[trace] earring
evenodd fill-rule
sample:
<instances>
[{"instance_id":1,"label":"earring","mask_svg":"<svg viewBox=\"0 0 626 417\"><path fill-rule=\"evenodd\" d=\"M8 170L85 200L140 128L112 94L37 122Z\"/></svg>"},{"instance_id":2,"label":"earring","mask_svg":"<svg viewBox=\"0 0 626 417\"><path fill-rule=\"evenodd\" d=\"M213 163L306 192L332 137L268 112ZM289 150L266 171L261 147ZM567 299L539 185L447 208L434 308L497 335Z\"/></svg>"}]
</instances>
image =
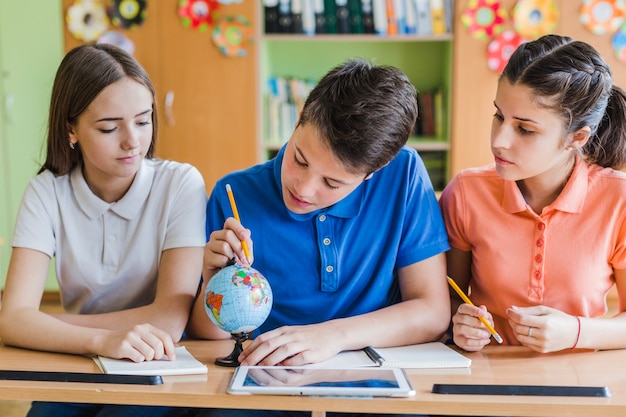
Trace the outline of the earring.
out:
<instances>
[{"instance_id":1,"label":"earring","mask_svg":"<svg viewBox=\"0 0 626 417\"><path fill-rule=\"evenodd\" d=\"M75 143L74 143L70 141L69 144L70 147L73 151L75 148Z\"/></svg>"}]
</instances>

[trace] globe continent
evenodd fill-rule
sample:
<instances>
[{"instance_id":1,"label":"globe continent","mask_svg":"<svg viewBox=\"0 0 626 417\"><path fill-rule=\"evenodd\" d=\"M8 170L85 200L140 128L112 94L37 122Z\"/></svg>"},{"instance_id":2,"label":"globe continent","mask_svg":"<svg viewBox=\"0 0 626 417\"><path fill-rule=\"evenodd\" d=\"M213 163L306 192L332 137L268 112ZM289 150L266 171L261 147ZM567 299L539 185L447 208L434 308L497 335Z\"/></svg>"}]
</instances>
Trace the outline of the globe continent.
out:
<instances>
[{"instance_id":1,"label":"globe continent","mask_svg":"<svg viewBox=\"0 0 626 417\"><path fill-rule=\"evenodd\" d=\"M271 288L266 278L258 271L253 268L236 265L231 265L224 268L211 278L206 287L205 294L205 309L212 322L222 329L230 333L249 333L261 326L270 313L273 301Z\"/></svg>"}]
</instances>

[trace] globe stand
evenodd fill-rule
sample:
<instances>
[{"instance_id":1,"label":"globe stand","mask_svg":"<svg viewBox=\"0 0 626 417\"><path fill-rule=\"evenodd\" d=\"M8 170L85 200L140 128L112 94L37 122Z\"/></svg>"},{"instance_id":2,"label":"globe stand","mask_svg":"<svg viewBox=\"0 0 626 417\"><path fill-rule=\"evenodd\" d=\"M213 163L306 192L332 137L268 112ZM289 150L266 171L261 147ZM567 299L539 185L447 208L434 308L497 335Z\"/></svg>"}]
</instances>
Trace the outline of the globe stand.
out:
<instances>
[{"instance_id":1,"label":"globe stand","mask_svg":"<svg viewBox=\"0 0 626 417\"><path fill-rule=\"evenodd\" d=\"M238 360L239 355L243 352L243 342L249 338L249 333L242 332L242 333L231 333L232 339L236 342L233 350L228 356L216 358L214 362L216 365L230 367L238 367L240 364Z\"/></svg>"}]
</instances>

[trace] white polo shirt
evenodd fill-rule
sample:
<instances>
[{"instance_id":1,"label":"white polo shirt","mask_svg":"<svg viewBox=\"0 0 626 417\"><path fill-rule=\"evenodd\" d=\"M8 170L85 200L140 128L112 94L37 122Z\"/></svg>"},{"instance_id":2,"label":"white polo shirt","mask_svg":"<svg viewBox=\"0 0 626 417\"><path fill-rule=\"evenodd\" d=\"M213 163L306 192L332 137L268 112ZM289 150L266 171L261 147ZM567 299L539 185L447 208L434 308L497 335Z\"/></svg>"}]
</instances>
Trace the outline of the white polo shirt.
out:
<instances>
[{"instance_id":1,"label":"white polo shirt","mask_svg":"<svg viewBox=\"0 0 626 417\"><path fill-rule=\"evenodd\" d=\"M90 190L79 166L67 175L55 177L51 172L45 171L31 180L25 191L18 214L13 246L37 250L56 258L56 274L65 311L73 313L101 313L121 310L150 304L154 299L157 283L158 268L163 250L182 247L204 247L206 240L205 228L206 192L203 178L197 169L191 165L155 159L144 160L131 187L123 198L113 204L103 201Z\"/></svg>"}]
</instances>

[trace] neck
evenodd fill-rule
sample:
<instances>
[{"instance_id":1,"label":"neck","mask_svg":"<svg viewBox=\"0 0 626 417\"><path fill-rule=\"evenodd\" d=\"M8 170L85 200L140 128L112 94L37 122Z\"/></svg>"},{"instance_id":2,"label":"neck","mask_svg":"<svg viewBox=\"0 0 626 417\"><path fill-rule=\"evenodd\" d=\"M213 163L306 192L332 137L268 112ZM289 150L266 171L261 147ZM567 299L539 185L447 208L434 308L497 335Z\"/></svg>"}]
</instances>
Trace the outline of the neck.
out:
<instances>
[{"instance_id":1,"label":"neck","mask_svg":"<svg viewBox=\"0 0 626 417\"><path fill-rule=\"evenodd\" d=\"M546 206L548 206L556 200L566 185L573 171L575 164L575 158L571 158L560 165L539 176L517 181L517 184L525 200L535 213L540 214Z\"/></svg>"}]
</instances>

